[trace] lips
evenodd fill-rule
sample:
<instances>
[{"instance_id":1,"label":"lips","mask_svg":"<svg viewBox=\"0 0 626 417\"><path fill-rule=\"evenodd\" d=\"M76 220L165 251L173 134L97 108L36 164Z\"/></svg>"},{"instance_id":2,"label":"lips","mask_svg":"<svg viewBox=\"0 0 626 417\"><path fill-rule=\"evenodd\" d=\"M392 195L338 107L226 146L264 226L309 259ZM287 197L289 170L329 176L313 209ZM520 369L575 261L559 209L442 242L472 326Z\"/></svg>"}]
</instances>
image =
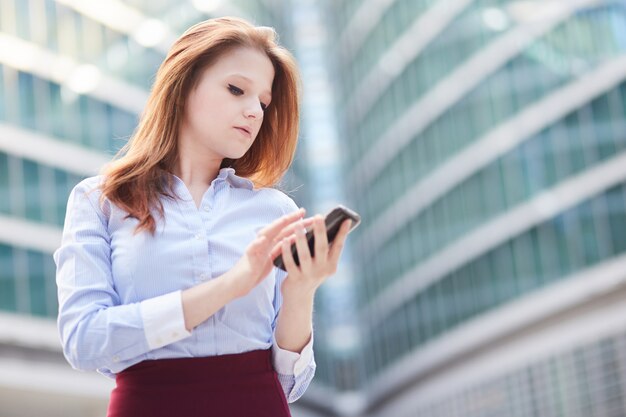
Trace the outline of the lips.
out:
<instances>
[{"instance_id":1,"label":"lips","mask_svg":"<svg viewBox=\"0 0 626 417\"><path fill-rule=\"evenodd\" d=\"M241 126L237 126L234 128L240 131L240 132L248 137L251 137L251 129L247 127Z\"/></svg>"}]
</instances>

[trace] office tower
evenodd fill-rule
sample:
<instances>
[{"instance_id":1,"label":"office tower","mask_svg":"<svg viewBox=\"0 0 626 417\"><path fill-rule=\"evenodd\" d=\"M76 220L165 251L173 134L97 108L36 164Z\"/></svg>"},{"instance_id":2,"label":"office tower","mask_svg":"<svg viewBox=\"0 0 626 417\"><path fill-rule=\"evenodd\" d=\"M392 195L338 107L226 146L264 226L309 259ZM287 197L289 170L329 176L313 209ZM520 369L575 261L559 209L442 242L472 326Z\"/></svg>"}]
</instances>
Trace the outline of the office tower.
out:
<instances>
[{"instance_id":1,"label":"office tower","mask_svg":"<svg viewBox=\"0 0 626 417\"><path fill-rule=\"evenodd\" d=\"M53 251L59 246L69 191L83 178L97 174L102 166L125 144L135 127L157 70L171 44L187 27L206 18L223 15L237 15L262 25L275 26L285 39L289 39L280 2L266 1L142 1L0 0L0 414L7 416L57 415L67 417L104 415L113 382L100 375L73 371L63 358L55 324L57 305Z\"/></svg>"},{"instance_id":2,"label":"office tower","mask_svg":"<svg viewBox=\"0 0 626 417\"><path fill-rule=\"evenodd\" d=\"M359 391L364 404L351 410L354 415L381 416L625 416L626 324L624 310L626 265L626 7L623 1L370 0L325 1L334 44L336 91L342 138L348 147L347 191L364 221L353 237L363 357Z\"/></svg>"}]
</instances>

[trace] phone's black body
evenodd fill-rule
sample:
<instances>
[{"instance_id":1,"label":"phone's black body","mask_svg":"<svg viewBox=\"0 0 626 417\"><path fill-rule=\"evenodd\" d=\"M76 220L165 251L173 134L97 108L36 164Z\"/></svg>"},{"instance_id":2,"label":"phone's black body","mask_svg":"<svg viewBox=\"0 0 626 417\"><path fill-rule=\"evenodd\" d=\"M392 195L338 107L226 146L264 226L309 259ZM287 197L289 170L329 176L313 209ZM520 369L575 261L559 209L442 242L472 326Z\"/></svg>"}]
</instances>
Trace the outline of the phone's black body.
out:
<instances>
[{"instance_id":1,"label":"phone's black body","mask_svg":"<svg viewBox=\"0 0 626 417\"><path fill-rule=\"evenodd\" d=\"M361 221L360 215L348 208L342 205L338 205L327 214L325 218L325 222L327 233L327 237L329 244L333 242L337 234L342 223L347 219L351 219L352 221L350 231L352 231ZM306 232L306 237L311 256L314 256L314 243L315 241L313 231L312 229ZM283 261L281 253L273 262L276 267L286 270ZM299 266L299 259L295 243L293 243L291 247L291 252L294 258L295 264Z\"/></svg>"}]
</instances>

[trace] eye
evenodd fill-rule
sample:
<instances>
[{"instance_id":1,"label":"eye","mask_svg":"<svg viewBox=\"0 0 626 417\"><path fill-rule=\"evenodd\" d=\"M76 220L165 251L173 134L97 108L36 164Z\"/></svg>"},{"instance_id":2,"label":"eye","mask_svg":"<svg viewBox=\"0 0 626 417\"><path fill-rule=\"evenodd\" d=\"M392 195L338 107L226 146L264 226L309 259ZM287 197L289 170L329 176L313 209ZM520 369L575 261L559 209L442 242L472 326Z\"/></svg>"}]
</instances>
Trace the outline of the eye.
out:
<instances>
[{"instance_id":1,"label":"eye","mask_svg":"<svg viewBox=\"0 0 626 417\"><path fill-rule=\"evenodd\" d=\"M237 87L229 83L228 88L232 94L238 96L243 94L244 92L244 91Z\"/></svg>"},{"instance_id":2,"label":"eye","mask_svg":"<svg viewBox=\"0 0 626 417\"><path fill-rule=\"evenodd\" d=\"M239 96L244 94L244 91L236 86L232 85L233 84L228 84L228 88L231 93L236 96ZM265 111L267 108L268 107L266 103L260 102L260 104L262 111Z\"/></svg>"}]
</instances>

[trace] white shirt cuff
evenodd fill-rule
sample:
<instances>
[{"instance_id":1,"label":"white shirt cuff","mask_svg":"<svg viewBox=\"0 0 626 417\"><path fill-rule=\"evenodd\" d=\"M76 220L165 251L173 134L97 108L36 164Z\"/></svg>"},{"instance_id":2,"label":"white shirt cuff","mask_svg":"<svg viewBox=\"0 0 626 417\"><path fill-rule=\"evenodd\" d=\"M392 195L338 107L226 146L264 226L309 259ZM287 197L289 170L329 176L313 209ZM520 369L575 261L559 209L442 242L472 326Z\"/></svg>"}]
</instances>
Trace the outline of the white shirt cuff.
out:
<instances>
[{"instance_id":1,"label":"white shirt cuff","mask_svg":"<svg viewBox=\"0 0 626 417\"><path fill-rule=\"evenodd\" d=\"M160 296L145 300L140 303L140 310L145 334L150 350L156 349L183 339L192 335L185 327L182 303L182 291L179 290Z\"/></svg>"},{"instance_id":2,"label":"white shirt cuff","mask_svg":"<svg viewBox=\"0 0 626 417\"><path fill-rule=\"evenodd\" d=\"M313 332L312 330L310 340L300 353L285 350L279 347L275 339L275 334L272 335L272 356L274 368L276 372L285 375L292 375L297 376L304 372L307 367L311 362L313 358Z\"/></svg>"}]
</instances>

